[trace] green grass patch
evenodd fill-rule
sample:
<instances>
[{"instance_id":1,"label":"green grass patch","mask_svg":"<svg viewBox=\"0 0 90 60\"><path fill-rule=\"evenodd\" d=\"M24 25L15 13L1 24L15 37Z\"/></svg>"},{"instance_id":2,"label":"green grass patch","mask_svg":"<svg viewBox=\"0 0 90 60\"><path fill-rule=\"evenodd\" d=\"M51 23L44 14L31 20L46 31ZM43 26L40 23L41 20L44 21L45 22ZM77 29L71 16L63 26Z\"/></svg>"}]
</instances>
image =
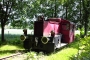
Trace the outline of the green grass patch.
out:
<instances>
[{"instance_id":1,"label":"green grass patch","mask_svg":"<svg viewBox=\"0 0 90 60\"><path fill-rule=\"evenodd\" d=\"M3 53L5 52L0 52L0 58L7 56L8 56L14 53L15 52L9 52Z\"/></svg>"},{"instance_id":2,"label":"green grass patch","mask_svg":"<svg viewBox=\"0 0 90 60\"><path fill-rule=\"evenodd\" d=\"M46 60L90 60L90 36L84 37L85 38L81 38L79 37L81 36L77 35L74 42L70 44L66 47L61 50L58 51L58 52L48 55L47 54Z\"/></svg>"},{"instance_id":3,"label":"green grass patch","mask_svg":"<svg viewBox=\"0 0 90 60\"><path fill-rule=\"evenodd\" d=\"M0 41L0 57L2 57L10 55L17 52L19 50L23 50L24 48L23 47L23 43L20 39L20 36L18 35L5 35L5 40L7 41L3 42Z\"/></svg>"},{"instance_id":4,"label":"green grass patch","mask_svg":"<svg viewBox=\"0 0 90 60\"><path fill-rule=\"evenodd\" d=\"M70 59L72 56L77 54L78 50L74 48L65 48L61 50L56 53L52 54L48 56L47 55L47 60L70 60Z\"/></svg>"},{"instance_id":5,"label":"green grass patch","mask_svg":"<svg viewBox=\"0 0 90 60\"><path fill-rule=\"evenodd\" d=\"M23 49L21 47L12 45L4 45L0 47L0 51L7 50L18 50Z\"/></svg>"},{"instance_id":6,"label":"green grass patch","mask_svg":"<svg viewBox=\"0 0 90 60\"><path fill-rule=\"evenodd\" d=\"M24 49L20 47L15 45L3 45L1 46L0 47L0 57L2 57L10 55L15 53L19 50L23 50Z\"/></svg>"}]
</instances>

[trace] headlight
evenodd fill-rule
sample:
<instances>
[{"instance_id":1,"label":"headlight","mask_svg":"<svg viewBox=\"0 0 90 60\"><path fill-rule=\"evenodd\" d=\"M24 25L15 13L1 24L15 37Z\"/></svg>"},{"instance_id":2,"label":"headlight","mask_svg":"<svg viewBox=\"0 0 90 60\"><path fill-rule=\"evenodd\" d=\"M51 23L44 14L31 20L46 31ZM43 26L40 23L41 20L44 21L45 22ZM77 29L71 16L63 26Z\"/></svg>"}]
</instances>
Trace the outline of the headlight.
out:
<instances>
[{"instance_id":1,"label":"headlight","mask_svg":"<svg viewBox=\"0 0 90 60\"><path fill-rule=\"evenodd\" d=\"M42 37L41 40L43 44L47 44L49 40L48 39L47 37Z\"/></svg>"},{"instance_id":2,"label":"headlight","mask_svg":"<svg viewBox=\"0 0 90 60\"><path fill-rule=\"evenodd\" d=\"M21 34L20 39L24 41L26 38L23 34L22 36Z\"/></svg>"}]
</instances>

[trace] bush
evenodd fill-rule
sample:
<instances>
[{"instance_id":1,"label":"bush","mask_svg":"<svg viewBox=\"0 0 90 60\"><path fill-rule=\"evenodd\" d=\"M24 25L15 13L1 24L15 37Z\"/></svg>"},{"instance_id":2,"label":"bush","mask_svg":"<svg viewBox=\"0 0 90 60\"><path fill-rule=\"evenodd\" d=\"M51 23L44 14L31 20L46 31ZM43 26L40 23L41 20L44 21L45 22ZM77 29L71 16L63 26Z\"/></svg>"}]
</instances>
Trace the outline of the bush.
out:
<instances>
[{"instance_id":1,"label":"bush","mask_svg":"<svg viewBox=\"0 0 90 60\"><path fill-rule=\"evenodd\" d=\"M23 41L20 40L20 35L15 35L9 34L5 34L5 40L6 40L3 44L0 39L0 45L10 44L11 45L15 45L22 46L23 42ZM1 38L1 37L0 36L0 38Z\"/></svg>"},{"instance_id":2,"label":"bush","mask_svg":"<svg viewBox=\"0 0 90 60\"><path fill-rule=\"evenodd\" d=\"M80 35L78 34L75 35L75 40L80 40Z\"/></svg>"},{"instance_id":3,"label":"bush","mask_svg":"<svg viewBox=\"0 0 90 60\"><path fill-rule=\"evenodd\" d=\"M23 60L38 60L42 59L43 55L44 56L43 52L41 52L37 53L32 51L25 54L28 56Z\"/></svg>"},{"instance_id":4,"label":"bush","mask_svg":"<svg viewBox=\"0 0 90 60\"><path fill-rule=\"evenodd\" d=\"M71 57L71 60L90 60L90 37L83 37L85 38L81 38L79 41L79 47L78 54L74 56Z\"/></svg>"}]
</instances>

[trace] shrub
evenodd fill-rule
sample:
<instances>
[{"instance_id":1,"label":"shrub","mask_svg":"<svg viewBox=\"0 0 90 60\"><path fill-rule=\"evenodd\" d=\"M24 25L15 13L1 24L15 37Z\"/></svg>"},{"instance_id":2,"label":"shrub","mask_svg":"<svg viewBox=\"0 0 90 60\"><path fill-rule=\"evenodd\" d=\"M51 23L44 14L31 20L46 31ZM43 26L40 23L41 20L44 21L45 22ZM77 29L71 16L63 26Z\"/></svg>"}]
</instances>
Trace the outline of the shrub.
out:
<instances>
[{"instance_id":1,"label":"shrub","mask_svg":"<svg viewBox=\"0 0 90 60\"><path fill-rule=\"evenodd\" d=\"M75 40L80 40L80 35L78 34L75 35Z\"/></svg>"},{"instance_id":2,"label":"shrub","mask_svg":"<svg viewBox=\"0 0 90 60\"><path fill-rule=\"evenodd\" d=\"M79 45L78 48L79 46L78 54L74 56L71 57L71 60L90 60L90 37L83 37L85 38L81 38L79 41Z\"/></svg>"},{"instance_id":3,"label":"shrub","mask_svg":"<svg viewBox=\"0 0 90 60\"><path fill-rule=\"evenodd\" d=\"M4 45L7 44L12 45L21 46L22 48L23 44L22 46L23 42L23 41L20 40L20 35L15 35L9 34L5 34L5 38L6 40L3 44L0 39L0 45Z\"/></svg>"}]
</instances>

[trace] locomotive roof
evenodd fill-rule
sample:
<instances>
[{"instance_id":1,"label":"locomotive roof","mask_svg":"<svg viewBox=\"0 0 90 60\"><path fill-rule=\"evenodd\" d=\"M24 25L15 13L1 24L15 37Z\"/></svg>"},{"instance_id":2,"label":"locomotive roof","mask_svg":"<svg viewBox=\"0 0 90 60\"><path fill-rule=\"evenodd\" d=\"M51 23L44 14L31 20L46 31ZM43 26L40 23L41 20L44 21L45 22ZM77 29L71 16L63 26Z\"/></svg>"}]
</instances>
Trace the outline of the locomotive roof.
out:
<instances>
[{"instance_id":1,"label":"locomotive roof","mask_svg":"<svg viewBox=\"0 0 90 60\"><path fill-rule=\"evenodd\" d=\"M52 21L61 22L61 18L48 18L47 21Z\"/></svg>"},{"instance_id":2,"label":"locomotive roof","mask_svg":"<svg viewBox=\"0 0 90 60\"><path fill-rule=\"evenodd\" d=\"M74 24L74 23L68 20L66 20L62 18L48 18L47 21L52 21L59 22L63 21L61 22L69 22L70 24Z\"/></svg>"}]
</instances>

